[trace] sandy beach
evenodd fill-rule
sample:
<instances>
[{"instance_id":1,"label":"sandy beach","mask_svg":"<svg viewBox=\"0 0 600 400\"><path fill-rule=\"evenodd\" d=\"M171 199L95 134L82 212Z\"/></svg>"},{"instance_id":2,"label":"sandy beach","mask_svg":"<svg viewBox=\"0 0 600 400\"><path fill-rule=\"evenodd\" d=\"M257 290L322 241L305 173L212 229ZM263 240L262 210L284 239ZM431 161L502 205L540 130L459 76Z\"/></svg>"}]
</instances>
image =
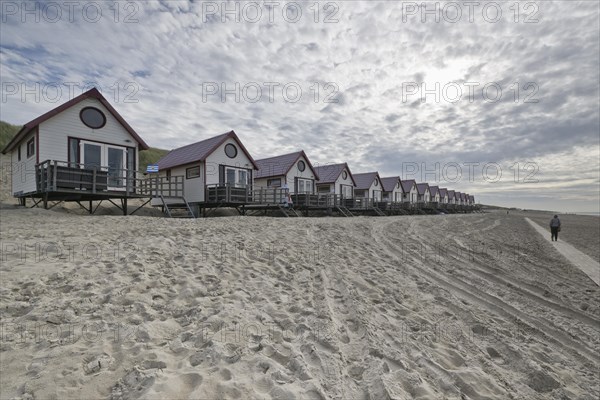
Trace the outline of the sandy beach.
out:
<instances>
[{"instance_id":1,"label":"sandy beach","mask_svg":"<svg viewBox=\"0 0 600 400\"><path fill-rule=\"evenodd\" d=\"M246 217L181 220L135 216L83 216L61 210L1 209L2 266L1 271L1 398L44 399L450 399L597 399L600 393L598 381L600 301L599 287L559 253L525 221L525 215L546 226L545 215L511 212L466 215L295 219ZM597 260L598 218L565 216L562 238Z\"/></svg>"}]
</instances>

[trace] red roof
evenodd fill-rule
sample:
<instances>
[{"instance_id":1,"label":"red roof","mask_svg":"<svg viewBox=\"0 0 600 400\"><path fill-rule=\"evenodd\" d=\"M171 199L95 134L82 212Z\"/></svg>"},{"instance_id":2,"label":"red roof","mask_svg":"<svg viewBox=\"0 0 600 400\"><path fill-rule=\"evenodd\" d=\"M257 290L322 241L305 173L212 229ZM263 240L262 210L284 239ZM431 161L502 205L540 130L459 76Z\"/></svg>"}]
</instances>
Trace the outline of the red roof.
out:
<instances>
[{"instance_id":1,"label":"red roof","mask_svg":"<svg viewBox=\"0 0 600 400\"><path fill-rule=\"evenodd\" d=\"M399 176L394 176L396 177L387 177L381 178L382 184L385 192L392 192L401 180ZM400 188L403 192L402 188L402 185L400 185Z\"/></svg>"},{"instance_id":2,"label":"red roof","mask_svg":"<svg viewBox=\"0 0 600 400\"><path fill-rule=\"evenodd\" d=\"M255 178L262 178L286 175L302 156L307 162L308 166L315 176L315 180L319 180L319 176L313 167L310 161L303 150L296 152L282 155L263 159L256 161L258 168Z\"/></svg>"},{"instance_id":3,"label":"red roof","mask_svg":"<svg viewBox=\"0 0 600 400\"><path fill-rule=\"evenodd\" d=\"M147 150L149 147L143 140L102 95L96 88L93 88L70 100L25 124L20 130L6 146L2 151L3 154L13 150L29 132L43 122L55 116L63 111L84 100L89 98L93 98L98 100L128 132L131 136L135 138L138 143L141 150Z\"/></svg>"},{"instance_id":4,"label":"red roof","mask_svg":"<svg viewBox=\"0 0 600 400\"><path fill-rule=\"evenodd\" d=\"M404 194L405 193L409 193L413 186L416 185L416 181L414 180L402 180L401 182Z\"/></svg>"},{"instance_id":5,"label":"red roof","mask_svg":"<svg viewBox=\"0 0 600 400\"><path fill-rule=\"evenodd\" d=\"M377 179L382 180L379 176L378 172L370 172L366 173L356 174L354 176L356 184L356 189L362 190L370 188L373 182Z\"/></svg>"},{"instance_id":6,"label":"red roof","mask_svg":"<svg viewBox=\"0 0 600 400\"><path fill-rule=\"evenodd\" d=\"M319 177L318 183L334 183L338 179L342 172L346 169L354 185L356 185L354 178L347 164L348 163L342 163L338 164L331 164L314 167Z\"/></svg>"},{"instance_id":7,"label":"red roof","mask_svg":"<svg viewBox=\"0 0 600 400\"><path fill-rule=\"evenodd\" d=\"M242 150L251 162L255 170L259 168L233 130L226 133L188 145L172 150L157 162L160 170L167 169L196 162L203 161L228 139L230 138L236 141Z\"/></svg>"},{"instance_id":8,"label":"red roof","mask_svg":"<svg viewBox=\"0 0 600 400\"><path fill-rule=\"evenodd\" d=\"M429 186L428 183L420 183L418 184L417 185L417 190L419 195L424 195L426 190L430 187Z\"/></svg>"}]
</instances>

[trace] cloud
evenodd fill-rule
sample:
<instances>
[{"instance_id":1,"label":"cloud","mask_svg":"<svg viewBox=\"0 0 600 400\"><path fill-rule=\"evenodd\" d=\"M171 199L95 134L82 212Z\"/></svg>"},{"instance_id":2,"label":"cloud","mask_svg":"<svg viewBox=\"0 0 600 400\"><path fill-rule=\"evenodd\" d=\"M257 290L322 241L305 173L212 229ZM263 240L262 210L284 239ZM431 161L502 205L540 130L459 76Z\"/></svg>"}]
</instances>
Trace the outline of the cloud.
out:
<instances>
[{"instance_id":1,"label":"cloud","mask_svg":"<svg viewBox=\"0 0 600 400\"><path fill-rule=\"evenodd\" d=\"M84 13L85 2L74 7L71 22L64 3L60 20L50 23L44 13L44 3L39 3L39 22L21 10L4 12L0 44L2 84L16 83L25 88L58 82L84 85L95 82L124 117L152 146L168 148L183 145L233 129L243 138L254 157L259 158L302 148L317 162L347 161L355 172L377 169L386 175L400 174L402 159L422 162L469 161L504 163L516 160L552 160L567 152L577 152L591 170L598 170L599 132L598 56L600 49L597 6L592 2L535 2L536 9L521 6L518 23L509 3L498 3L504 12L497 23L482 15L482 5L474 10L472 23L464 6L459 22L447 22L453 15L423 16L422 9L406 10L407 2L333 2L302 5L301 19L293 21L285 14L287 2L271 8L260 6L261 18L255 22L247 2L228 2L229 10L238 10L238 16L222 9L224 2L120 2L116 11L111 3L97 2L102 17L96 21L91 9ZM40 101L20 93L3 98L1 119L21 125L59 104L46 101L42 92ZM544 178L561 184L563 177L578 178L578 167L561 160L559 169ZM460 101L450 102L449 82L463 89ZM419 91L408 96L406 83L416 83ZM462 182L463 190L482 188L475 182ZM588 204L598 203L598 195L588 195ZM501 98L490 101L495 95L500 86ZM66 88L60 103L69 99ZM257 100L255 87L262 89ZM207 89L218 86L216 94Z\"/></svg>"}]
</instances>

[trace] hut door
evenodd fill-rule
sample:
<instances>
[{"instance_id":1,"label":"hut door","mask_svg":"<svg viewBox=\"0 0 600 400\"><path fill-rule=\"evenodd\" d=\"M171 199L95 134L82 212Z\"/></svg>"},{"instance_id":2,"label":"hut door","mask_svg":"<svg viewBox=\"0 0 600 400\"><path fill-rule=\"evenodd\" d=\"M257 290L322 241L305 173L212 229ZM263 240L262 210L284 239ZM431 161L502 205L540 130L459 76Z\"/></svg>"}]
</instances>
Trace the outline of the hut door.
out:
<instances>
[{"instance_id":1,"label":"hut door","mask_svg":"<svg viewBox=\"0 0 600 400\"><path fill-rule=\"evenodd\" d=\"M83 167L86 169L96 169L107 172L107 185L110 190L125 190L126 164L126 148L118 146L92 142L80 141L80 149Z\"/></svg>"}]
</instances>

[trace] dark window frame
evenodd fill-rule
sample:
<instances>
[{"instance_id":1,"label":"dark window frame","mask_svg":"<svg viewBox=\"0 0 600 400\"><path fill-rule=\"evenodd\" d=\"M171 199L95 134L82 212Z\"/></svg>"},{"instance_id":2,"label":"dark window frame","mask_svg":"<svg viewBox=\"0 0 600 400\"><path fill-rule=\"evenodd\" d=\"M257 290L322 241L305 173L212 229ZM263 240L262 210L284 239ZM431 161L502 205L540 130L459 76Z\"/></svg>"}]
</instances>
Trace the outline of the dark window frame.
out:
<instances>
[{"instance_id":1,"label":"dark window frame","mask_svg":"<svg viewBox=\"0 0 600 400\"><path fill-rule=\"evenodd\" d=\"M282 178L270 178L272 179L267 179L267 187L282 187ZM279 181L279 184L277 185L272 185L273 181Z\"/></svg>"},{"instance_id":2,"label":"dark window frame","mask_svg":"<svg viewBox=\"0 0 600 400\"><path fill-rule=\"evenodd\" d=\"M99 129L103 128L106 124L107 120L106 115L99 109L95 107L89 106L81 109L79 116L82 123L86 126L91 129ZM92 126L87 123L83 117L83 113L87 110L94 110L98 112L102 117L103 119L103 123L99 126Z\"/></svg>"},{"instance_id":3,"label":"dark window frame","mask_svg":"<svg viewBox=\"0 0 600 400\"><path fill-rule=\"evenodd\" d=\"M299 160L297 164L297 167L300 172L304 172L306 169L306 164L303 160ZM301 167L302 164L302 169Z\"/></svg>"},{"instance_id":4,"label":"dark window frame","mask_svg":"<svg viewBox=\"0 0 600 400\"><path fill-rule=\"evenodd\" d=\"M19 144L17 148L17 151L18 161L21 161L21 145Z\"/></svg>"},{"instance_id":5,"label":"dark window frame","mask_svg":"<svg viewBox=\"0 0 600 400\"><path fill-rule=\"evenodd\" d=\"M345 180L348 178L348 174L347 171L344 170L342 173L342 179Z\"/></svg>"},{"instance_id":6,"label":"dark window frame","mask_svg":"<svg viewBox=\"0 0 600 400\"><path fill-rule=\"evenodd\" d=\"M224 151L227 157L232 159L236 158L238 154L238 150L236 146L232 143L227 143L224 148ZM229 148L233 148L235 152L233 156L229 155L227 149Z\"/></svg>"},{"instance_id":7,"label":"dark window frame","mask_svg":"<svg viewBox=\"0 0 600 400\"><path fill-rule=\"evenodd\" d=\"M31 157L35 156L35 137L33 137L27 141L27 158L31 158Z\"/></svg>"},{"instance_id":8,"label":"dark window frame","mask_svg":"<svg viewBox=\"0 0 600 400\"><path fill-rule=\"evenodd\" d=\"M186 168L186 179L195 179L200 177L201 175L200 166L194 166ZM194 176L190 177L190 171L195 170L197 169L198 173L197 176Z\"/></svg>"}]
</instances>

